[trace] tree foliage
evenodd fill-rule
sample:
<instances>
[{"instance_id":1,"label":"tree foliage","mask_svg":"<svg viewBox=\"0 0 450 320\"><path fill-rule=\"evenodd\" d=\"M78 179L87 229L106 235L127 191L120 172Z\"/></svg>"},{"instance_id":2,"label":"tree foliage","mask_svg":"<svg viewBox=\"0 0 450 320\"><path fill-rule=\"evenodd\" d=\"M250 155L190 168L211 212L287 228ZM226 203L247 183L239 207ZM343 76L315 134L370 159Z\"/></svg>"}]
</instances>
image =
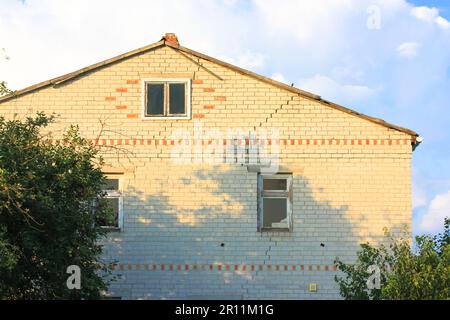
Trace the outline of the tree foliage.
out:
<instances>
[{"instance_id":1,"label":"tree foliage","mask_svg":"<svg viewBox=\"0 0 450 320\"><path fill-rule=\"evenodd\" d=\"M389 247L381 245L377 248L366 243L361 245L361 249L357 254L356 264L346 264L338 260L334 261L343 275L334 277L339 286L341 295L348 300L380 299L399 300L436 300L441 299L446 300L450 299L450 239L449 230L450 220L446 217L444 227L444 232L435 236L422 235L416 237L416 249L412 249L409 242L403 239L397 240L391 239ZM378 266L380 273L380 287L369 287L370 277L374 274L368 266Z\"/></svg>"},{"instance_id":2,"label":"tree foliage","mask_svg":"<svg viewBox=\"0 0 450 320\"><path fill-rule=\"evenodd\" d=\"M71 127L64 135L59 144L48 143L42 134L42 130L53 121L53 117L39 112L36 117L29 117L22 121L16 119L8 120L0 117L0 299L49 299L98 298L100 291L106 288L108 271L100 259L101 247L98 241L105 231L95 225L96 219L111 219L111 210L105 206L92 206L93 199L102 199L103 195L101 191L104 177L100 169L101 160L98 156L96 147L81 138L76 127ZM68 290L65 282L69 276L65 271L69 265L78 265L81 270L81 289Z\"/></svg>"}]
</instances>

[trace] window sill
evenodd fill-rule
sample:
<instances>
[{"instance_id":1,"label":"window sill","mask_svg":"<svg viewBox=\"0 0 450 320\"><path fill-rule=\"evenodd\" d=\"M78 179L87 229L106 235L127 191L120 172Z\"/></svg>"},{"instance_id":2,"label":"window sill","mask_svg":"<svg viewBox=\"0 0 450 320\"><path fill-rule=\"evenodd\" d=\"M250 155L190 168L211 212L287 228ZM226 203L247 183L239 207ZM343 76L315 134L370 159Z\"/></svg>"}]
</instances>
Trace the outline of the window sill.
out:
<instances>
[{"instance_id":1,"label":"window sill","mask_svg":"<svg viewBox=\"0 0 450 320\"><path fill-rule=\"evenodd\" d=\"M152 117L148 116L141 116L141 120L146 120L144 121L151 120L187 120L191 120L191 116L156 116Z\"/></svg>"},{"instance_id":2,"label":"window sill","mask_svg":"<svg viewBox=\"0 0 450 320\"><path fill-rule=\"evenodd\" d=\"M109 232L120 232L122 231L120 227L116 227L104 226L100 226L100 228Z\"/></svg>"},{"instance_id":3,"label":"window sill","mask_svg":"<svg viewBox=\"0 0 450 320\"><path fill-rule=\"evenodd\" d=\"M262 228L261 227L260 232L291 232L293 231L289 228Z\"/></svg>"}]
</instances>

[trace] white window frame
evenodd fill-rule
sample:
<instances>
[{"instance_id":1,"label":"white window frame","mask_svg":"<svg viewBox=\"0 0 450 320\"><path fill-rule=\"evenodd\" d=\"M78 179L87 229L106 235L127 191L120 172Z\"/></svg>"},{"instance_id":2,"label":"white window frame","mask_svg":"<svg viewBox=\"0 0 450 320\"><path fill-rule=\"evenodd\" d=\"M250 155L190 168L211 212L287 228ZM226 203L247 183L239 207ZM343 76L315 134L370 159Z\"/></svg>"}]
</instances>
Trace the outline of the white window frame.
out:
<instances>
[{"instance_id":1,"label":"white window frame","mask_svg":"<svg viewBox=\"0 0 450 320\"><path fill-rule=\"evenodd\" d=\"M116 230L123 230L123 196L121 188L121 177L109 175L108 175L104 178L109 179L117 179L118 181L118 189L116 190L109 190L107 189L101 190L106 193L105 197L103 198L118 198L118 225L117 227L113 226L101 226L101 228Z\"/></svg>"},{"instance_id":2,"label":"white window frame","mask_svg":"<svg viewBox=\"0 0 450 320\"><path fill-rule=\"evenodd\" d=\"M257 208L258 210L257 229L259 232L274 231L287 231L291 232L293 229L293 218L292 220L293 212L293 178L292 174L274 174L270 175L262 174L258 174L258 204ZM286 208L287 212L286 211L287 222L286 227L264 227L263 218L264 220L264 207L263 209L264 198L286 199L287 204ZM270 179L286 179L286 190L276 190L264 191L263 186L263 181Z\"/></svg>"},{"instance_id":3,"label":"white window frame","mask_svg":"<svg viewBox=\"0 0 450 320\"><path fill-rule=\"evenodd\" d=\"M190 78L144 78L141 82L141 119L144 120L191 120L191 95L192 87ZM186 83L186 114L178 116L147 116L146 114L147 84L150 83ZM166 99L166 97L163 98Z\"/></svg>"}]
</instances>

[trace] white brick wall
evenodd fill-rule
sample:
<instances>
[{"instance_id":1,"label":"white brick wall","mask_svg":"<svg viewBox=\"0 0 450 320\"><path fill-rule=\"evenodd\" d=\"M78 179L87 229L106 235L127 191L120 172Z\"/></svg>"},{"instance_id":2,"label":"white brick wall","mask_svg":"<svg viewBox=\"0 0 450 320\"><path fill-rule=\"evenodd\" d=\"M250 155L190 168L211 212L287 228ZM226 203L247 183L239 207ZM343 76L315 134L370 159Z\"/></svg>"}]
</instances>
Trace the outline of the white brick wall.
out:
<instances>
[{"instance_id":1,"label":"white brick wall","mask_svg":"<svg viewBox=\"0 0 450 320\"><path fill-rule=\"evenodd\" d=\"M340 297L334 278L333 261L337 256L346 261L353 261L359 243L366 241L378 242L383 240L383 226L396 230L411 225L410 167L411 147L407 134L372 123L204 60L202 64L225 80L220 80L170 48L163 47L97 70L60 86L38 90L0 104L0 114L8 118L29 116L39 110L60 114L57 123L50 128L55 139L70 124L78 124L83 135L94 140L101 130L99 120L107 123L98 143L111 146L111 139L117 149L102 149L107 165L124 171L121 177L124 197L124 227L122 232L111 233L105 241L105 258L119 261L113 273L122 275L121 280L112 284L110 293L129 299L196 298L271 299L319 299ZM170 157L172 148L170 138L174 129L185 128L192 131L194 119L201 121L203 128L216 128L224 131L228 128L262 128L279 130L281 142L280 153L281 165L293 174L293 231L289 233L257 233L257 175L240 165L174 164ZM155 74L192 73L192 120L141 121L138 116L141 111L141 79ZM318 283L317 293L308 293L308 283ZM168 138L167 146L161 142Z\"/></svg>"}]
</instances>

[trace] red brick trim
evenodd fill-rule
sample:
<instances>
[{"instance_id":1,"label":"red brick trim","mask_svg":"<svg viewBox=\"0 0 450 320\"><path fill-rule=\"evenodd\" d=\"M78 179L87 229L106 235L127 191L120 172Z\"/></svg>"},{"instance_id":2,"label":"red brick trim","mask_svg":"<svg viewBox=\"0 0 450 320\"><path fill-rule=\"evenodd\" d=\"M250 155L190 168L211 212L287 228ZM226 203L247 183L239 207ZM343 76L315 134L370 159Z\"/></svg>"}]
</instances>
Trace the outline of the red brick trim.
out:
<instances>
[{"instance_id":1,"label":"red brick trim","mask_svg":"<svg viewBox=\"0 0 450 320\"><path fill-rule=\"evenodd\" d=\"M211 110L215 108L215 106L213 105L204 105L204 109Z\"/></svg>"},{"instance_id":2,"label":"red brick trim","mask_svg":"<svg viewBox=\"0 0 450 320\"><path fill-rule=\"evenodd\" d=\"M193 82L191 83L196 84L203 84L203 80L199 79L195 79L191 81Z\"/></svg>"},{"instance_id":3,"label":"red brick trim","mask_svg":"<svg viewBox=\"0 0 450 320\"><path fill-rule=\"evenodd\" d=\"M100 142L104 145L119 145L123 143L131 145L153 145L172 146L176 144L180 145L182 144L189 145L197 143L201 143L203 145L209 145L213 144L215 140L211 139L203 139L199 141L193 140L187 140L180 139L176 140L170 139L157 139L137 138L131 137L128 139L111 138L98 140L94 139L89 139L94 143L99 144ZM344 139L342 144L338 143L339 139L335 139L331 145L353 146L355 147L364 148L368 146L372 147L408 145L412 142L408 139L398 139L394 140L384 139ZM330 141L323 139L277 139L272 142L272 138L265 141L255 140L255 144L266 144L270 146L273 143L277 143L286 148L293 146L313 147L318 148L322 145L330 145ZM236 145L249 145L251 140L245 139L242 141L228 141L227 139L223 139L218 142L227 145L230 143ZM61 139L48 139L46 143L53 144L59 144ZM198 119L204 118L206 114L198 113L193 115L193 118ZM138 118L138 113L127 114L127 118ZM125 109L128 107L124 105L116 105L115 109ZM361 144L357 143L361 140Z\"/></svg>"},{"instance_id":4,"label":"red brick trim","mask_svg":"<svg viewBox=\"0 0 450 320\"><path fill-rule=\"evenodd\" d=\"M214 99L216 101L226 101L226 97L224 96L215 96Z\"/></svg>"},{"instance_id":5,"label":"red brick trim","mask_svg":"<svg viewBox=\"0 0 450 320\"><path fill-rule=\"evenodd\" d=\"M305 266L296 264L274 265L270 264L266 265L265 264L257 265L257 269L254 264L249 265L245 264L183 264L185 265L171 263L151 264L151 269L149 264L139 263L135 264L123 263L115 263L110 265L110 270L117 270L117 266L122 271L126 270L130 271L134 270L139 271L143 270L148 271L195 271L199 270L204 271L248 271L252 272L259 271L273 272L271 271L282 272L297 271L302 272L306 271L313 272L328 271L337 271L337 265L316 265L316 268L313 268L313 265L308 265L306 270Z\"/></svg>"},{"instance_id":6,"label":"red brick trim","mask_svg":"<svg viewBox=\"0 0 450 320\"><path fill-rule=\"evenodd\" d=\"M127 79L127 84L138 84L139 82L139 80L137 79L129 79L128 81Z\"/></svg>"},{"instance_id":7,"label":"red brick trim","mask_svg":"<svg viewBox=\"0 0 450 320\"><path fill-rule=\"evenodd\" d=\"M205 115L203 114L194 114L193 117L195 119L201 119L205 117Z\"/></svg>"},{"instance_id":8,"label":"red brick trim","mask_svg":"<svg viewBox=\"0 0 450 320\"><path fill-rule=\"evenodd\" d=\"M118 110L128 109L127 108L127 106L125 105L117 105L114 107Z\"/></svg>"},{"instance_id":9,"label":"red brick trim","mask_svg":"<svg viewBox=\"0 0 450 320\"><path fill-rule=\"evenodd\" d=\"M138 118L138 114L127 114L127 118Z\"/></svg>"},{"instance_id":10,"label":"red brick trim","mask_svg":"<svg viewBox=\"0 0 450 320\"><path fill-rule=\"evenodd\" d=\"M127 88L123 87L119 87L121 88L116 88L116 92L127 92Z\"/></svg>"},{"instance_id":11,"label":"red brick trim","mask_svg":"<svg viewBox=\"0 0 450 320\"><path fill-rule=\"evenodd\" d=\"M203 88L203 92L215 92L215 89L213 88Z\"/></svg>"},{"instance_id":12,"label":"red brick trim","mask_svg":"<svg viewBox=\"0 0 450 320\"><path fill-rule=\"evenodd\" d=\"M107 101L115 101L116 99L116 97L112 96L106 96L105 99Z\"/></svg>"}]
</instances>

